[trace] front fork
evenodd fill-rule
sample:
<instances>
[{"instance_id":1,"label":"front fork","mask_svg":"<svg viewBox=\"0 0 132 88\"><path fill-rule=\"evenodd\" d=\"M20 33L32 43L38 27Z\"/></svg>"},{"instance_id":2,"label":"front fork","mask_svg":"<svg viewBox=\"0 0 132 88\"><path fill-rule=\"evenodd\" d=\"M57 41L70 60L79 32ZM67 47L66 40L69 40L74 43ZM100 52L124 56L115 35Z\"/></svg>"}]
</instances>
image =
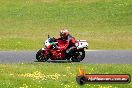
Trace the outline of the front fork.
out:
<instances>
[{"instance_id":1,"label":"front fork","mask_svg":"<svg viewBox=\"0 0 132 88\"><path fill-rule=\"evenodd\" d=\"M43 48L42 47L43 52L43 55L47 58L49 58L50 57L49 52L47 49Z\"/></svg>"}]
</instances>

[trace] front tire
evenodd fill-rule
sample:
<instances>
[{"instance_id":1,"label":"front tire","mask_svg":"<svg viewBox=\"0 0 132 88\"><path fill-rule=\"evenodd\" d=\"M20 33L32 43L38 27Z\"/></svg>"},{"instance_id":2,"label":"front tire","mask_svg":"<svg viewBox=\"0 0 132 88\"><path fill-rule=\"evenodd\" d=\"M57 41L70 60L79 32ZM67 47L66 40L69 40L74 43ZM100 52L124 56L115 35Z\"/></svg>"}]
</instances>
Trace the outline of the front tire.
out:
<instances>
[{"instance_id":1,"label":"front tire","mask_svg":"<svg viewBox=\"0 0 132 88\"><path fill-rule=\"evenodd\" d=\"M41 49L37 52L36 56L36 60L37 58L38 62L45 62L49 59L45 57L43 53L45 52Z\"/></svg>"},{"instance_id":2,"label":"front tire","mask_svg":"<svg viewBox=\"0 0 132 88\"><path fill-rule=\"evenodd\" d=\"M80 50L79 50L74 53L76 54L72 56L71 60L74 62L78 62L82 61L85 57L85 53L84 49Z\"/></svg>"}]
</instances>

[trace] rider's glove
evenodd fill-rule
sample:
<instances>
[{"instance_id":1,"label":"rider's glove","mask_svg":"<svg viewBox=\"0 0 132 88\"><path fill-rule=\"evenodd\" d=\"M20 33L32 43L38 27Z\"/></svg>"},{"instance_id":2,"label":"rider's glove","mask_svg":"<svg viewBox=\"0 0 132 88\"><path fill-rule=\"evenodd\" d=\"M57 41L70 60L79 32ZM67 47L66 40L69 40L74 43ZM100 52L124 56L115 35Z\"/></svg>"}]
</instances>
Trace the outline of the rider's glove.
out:
<instances>
[{"instance_id":1,"label":"rider's glove","mask_svg":"<svg viewBox=\"0 0 132 88\"><path fill-rule=\"evenodd\" d=\"M60 49L60 47L59 47L55 44L53 45L54 49Z\"/></svg>"},{"instance_id":2,"label":"rider's glove","mask_svg":"<svg viewBox=\"0 0 132 88\"><path fill-rule=\"evenodd\" d=\"M59 49L61 48L56 45L55 46L55 49Z\"/></svg>"}]
</instances>

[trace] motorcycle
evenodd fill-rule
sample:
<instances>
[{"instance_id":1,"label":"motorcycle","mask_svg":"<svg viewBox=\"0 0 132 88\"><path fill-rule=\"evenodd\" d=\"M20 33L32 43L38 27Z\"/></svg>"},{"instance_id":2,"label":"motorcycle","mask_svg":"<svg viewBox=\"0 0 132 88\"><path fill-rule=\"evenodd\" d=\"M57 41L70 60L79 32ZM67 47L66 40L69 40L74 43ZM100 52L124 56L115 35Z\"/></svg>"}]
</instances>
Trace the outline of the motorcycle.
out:
<instances>
[{"instance_id":1,"label":"motorcycle","mask_svg":"<svg viewBox=\"0 0 132 88\"><path fill-rule=\"evenodd\" d=\"M74 62L78 62L82 61L85 57L85 50L84 50L85 48L88 49L88 42L85 40L77 40L75 44L75 47L72 53L72 55L68 55L66 52L66 50L58 50L56 47L62 46L64 44L62 40L56 40L53 36L53 38L48 35L48 38L44 43L45 48L40 49L36 54L36 59L40 62L45 62L50 59L53 60L66 60Z\"/></svg>"}]
</instances>

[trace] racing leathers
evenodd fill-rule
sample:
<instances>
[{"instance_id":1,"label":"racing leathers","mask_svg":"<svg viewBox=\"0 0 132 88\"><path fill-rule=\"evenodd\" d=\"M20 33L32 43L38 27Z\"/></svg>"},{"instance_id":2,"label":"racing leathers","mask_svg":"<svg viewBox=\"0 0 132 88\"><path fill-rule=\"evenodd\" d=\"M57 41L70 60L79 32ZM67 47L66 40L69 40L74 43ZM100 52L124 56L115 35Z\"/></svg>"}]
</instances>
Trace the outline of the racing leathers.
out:
<instances>
[{"instance_id":1,"label":"racing leathers","mask_svg":"<svg viewBox=\"0 0 132 88\"><path fill-rule=\"evenodd\" d=\"M73 37L69 34L67 34L69 35L64 38L59 38L57 39L62 40L62 43L64 43L59 45L63 45L57 48L61 50L66 50L66 53L69 55L71 55L74 50L76 41L74 37Z\"/></svg>"}]
</instances>

